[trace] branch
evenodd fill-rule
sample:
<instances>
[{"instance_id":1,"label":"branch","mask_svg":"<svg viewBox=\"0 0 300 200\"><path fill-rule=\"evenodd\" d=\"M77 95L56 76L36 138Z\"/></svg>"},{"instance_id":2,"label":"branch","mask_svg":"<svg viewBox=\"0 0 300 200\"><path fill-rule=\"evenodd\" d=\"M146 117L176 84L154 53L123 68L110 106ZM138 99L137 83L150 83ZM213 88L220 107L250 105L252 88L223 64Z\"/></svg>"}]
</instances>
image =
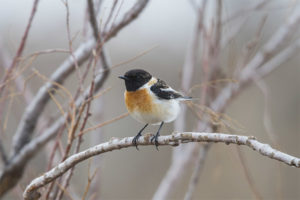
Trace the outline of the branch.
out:
<instances>
[{"instance_id":1,"label":"branch","mask_svg":"<svg viewBox=\"0 0 300 200\"><path fill-rule=\"evenodd\" d=\"M244 88L251 84L253 80L257 80L262 78L266 76L289 60L294 56L299 53L300 47L300 38L288 47L280 52L267 62L260 67L251 71L248 71L248 67L240 73L245 75L240 78L239 84L233 83L228 84L225 88L224 87L215 100L211 103L210 108L215 111L220 112L225 109L226 105ZM247 70L247 76L246 74L245 70L246 72Z\"/></svg>"},{"instance_id":2,"label":"branch","mask_svg":"<svg viewBox=\"0 0 300 200\"><path fill-rule=\"evenodd\" d=\"M116 36L116 35L119 31L121 29L127 25L132 21L138 17L141 12L145 7L149 1L150 0L138 0L136 4L134 5L130 11L125 14L121 21L117 23L112 25L111 29L106 33L101 34L105 36L104 39L106 42L107 38L108 37L112 37Z\"/></svg>"},{"instance_id":3,"label":"branch","mask_svg":"<svg viewBox=\"0 0 300 200\"><path fill-rule=\"evenodd\" d=\"M190 179L190 180L187 191L184 197L184 200L192 200L193 198L193 194L199 181L201 173L202 173L206 159L208 152L211 146L212 145L207 144L202 146L201 146L198 154L197 161L195 165L195 168Z\"/></svg>"},{"instance_id":4,"label":"branch","mask_svg":"<svg viewBox=\"0 0 300 200\"><path fill-rule=\"evenodd\" d=\"M44 86L40 88L37 94L34 98L31 103L26 109L22 117L13 140L13 146L14 150L13 155L16 155L22 148L25 145L30 141L36 125L37 120L44 109L46 105L50 99L48 91L54 91L55 86L52 82L47 82ZM149 1L150 0L141 0L136 3L131 10L126 13L120 22L114 24L109 32L102 34L106 36L104 41L107 41L113 37L123 28L139 16ZM51 76L50 80L57 83L62 84L67 78L73 72L75 68L74 60L72 56L69 56L57 70ZM93 38L80 45L74 54L79 66L83 64L89 57L97 44ZM99 86L96 84L95 89ZM98 84L102 85L103 83Z\"/></svg>"},{"instance_id":5,"label":"branch","mask_svg":"<svg viewBox=\"0 0 300 200\"><path fill-rule=\"evenodd\" d=\"M262 143L258 141L252 136L246 136L234 135L218 133L206 133L186 132L181 133L175 133L171 135L164 136L160 136L158 140L159 145L177 146L181 143L196 142L219 142L227 144L232 144L243 145L247 146L256 151L262 155L279 161L291 166L295 167L300 168L300 159L272 148L270 145ZM113 138L108 142L103 143L87 149L86 150L71 156L63 162L58 165L51 170L45 173L41 176L33 180L26 188L23 194L24 199L29 200L34 199L38 199L40 195L37 190L42 187L51 182L79 163L93 156L94 156L111 151L130 147L134 147L132 141L133 137L127 137L122 139ZM151 136L149 133L148 135L141 137L138 142L138 145L145 146L153 145L150 140Z\"/></svg>"},{"instance_id":6,"label":"branch","mask_svg":"<svg viewBox=\"0 0 300 200\"><path fill-rule=\"evenodd\" d=\"M28 37L29 31L31 27L33 20L34 16L35 16L39 0L35 0L33 4L32 10L30 15L29 20L19 46L16 54L9 68L0 84L0 96L2 95L2 91L3 92L6 85L6 82L11 75L14 69L17 65L19 61L19 58L22 54Z\"/></svg>"},{"instance_id":7,"label":"branch","mask_svg":"<svg viewBox=\"0 0 300 200\"><path fill-rule=\"evenodd\" d=\"M234 98L246 87L251 85L254 77L257 78L262 78L270 73L280 66L285 62L286 62L298 53L300 49L300 40L298 40L292 44L263 65L259 68L251 72L251 76L244 80L241 80L239 84L230 84L223 88L214 101L210 105L209 107L216 112L222 112ZM161 199L162 195L164 198L166 194L164 190L166 189L170 189L170 185L174 185L174 182L176 182L178 177L184 170L187 164L192 158L192 153L194 148L192 146L185 151L185 155L177 161L172 163L171 167L169 169L167 174L164 178L154 196L153 199Z\"/></svg>"},{"instance_id":8,"label":"branch","mask_svg":"<svg viewBox=\"0 0 300 200\"><path fill-rule=\"evenodd\" d=\"M61 84L71 75L75 68L74 60L73 56L69 56L56 70L50 77L50 81L41 87L31 102L26 108L20 121L16 132L13 139L13 154L9 160L9 164L0 172L0 197L2 196L18 182L22 175L27 162L34 157L39 150L52 138L53 138L61 126L63 126L65 121L65 117L61 117L55 122L40 136L31 141L31 138L34 132L37 122L47 103L49 102L50 98L48 91L50 90L54 92L55 85L54 82ZM117 34L124 27L136 19L143 10L149 1L150 0L140 0L125 14L121 21L115 23L109 31L102 34L105 36L104 41L106 42ZM89 57L97 45L97 42L92 38L81 44L74 53L74 55L80 67ZM101 87L106 79L100 76L106 76L108 70L103 70L105 71L96 77L94 91L95 93ZM102 49L101 59L104 69L107 62L103 51ZM85 98L81 98L78 102L82 102Z\"/></svg>"},{"instance_id":9,"label":"branch","mask_svg":"<svg viewBox=\"0 0 300 200\"><path fill-rule=\"evenodd\" d=\"M90 19L90 23L92 27L93 33L93 35L95 39L99 44L100 41L99 33L98 29L97 22L95 14L95 11L94 7L93 0L87 0L88 4L89 15Z\"/></svg>"},{"instance_id":10,"label":"branch","mask_svg":"<svg viewBox=\"0 0 300 200\"><path fill-rule=\"evenodd\" d=\"M30 141L35 129L37 121L39 118L46 105L49 101L51 99L49 95L48 91L53 91L54 94L56 91L52 89L56 86L52 83L55 82L59 84L63 84L63 83L67 78L73 72L75 68L74 60L72 56L69 56L57 70L52 74L50 78L51 82L47 82L44 86L41 87L29 105L27 106L19 124L15 135L13 139L13 149L14 147L13 157ZM79 66L89 57L92 50L95 46L95 43L93 39L86 42L79 46L77 50L73 53L77 61Z\"/></svg>"},{"instance_id":11,"label":"branch","mask_svg":"<svg viewBox=\"0 0 300 200\"><path fill-rule=\"evenodd\" d=\"M247 65L244 69L238 76L239 84L229 84L219 92L217 97L212 102L209 107L215 112L223 112L233 98L239 94L246 87L253 83L254 78L261 78L269 74L297 53L300 46L300 40L299 40L292 44L286 42L290 39L291 34L295 33L299 27L300 21L300 13L299 11L300 7L298 4L298 9L296 9L288 19L286 24L282 25L278 30L261 49ZM165 199L170 190L174 188L173 186L179 179L188 163L193 159L193 153L197 147L193 148L191 144L185 151L183 156L175 161L173 161L166 175L163 179L156 192L153 199ZM289 44L291 45L283 50L282 51L284 44ZM265 4L261 4L262 7Z\"/></svg>"},{"instance_id":12,"label":"branch","mask_svg":"<svg viewBox=\"0 0 300 200\"><path fill-rule=\"evenodd\" d=\"M3 161L4 165L7 165L8 164L8 160L6 152L4 146L2 142L3 138L2 140L3 136L1 136L0 143L0 150L1 160Z\"/></svg>"},{"instance_id":13,"label":"branch","mask_svg":"<svg viewBox=\"0 0 300 200\"><path fill-rule=\"evenodd\" d=\"M277 30L276 32L263 47L261 51L256 54L249 64L248 64L240 75L240 76L242 80L248 78L249 74L259 67L279 52L287 43L291 38L292 35L299 29L300 19L300 5L298 5L298 6L291 15L288 19L287 23Z\"/></svg>"}]
</instances>

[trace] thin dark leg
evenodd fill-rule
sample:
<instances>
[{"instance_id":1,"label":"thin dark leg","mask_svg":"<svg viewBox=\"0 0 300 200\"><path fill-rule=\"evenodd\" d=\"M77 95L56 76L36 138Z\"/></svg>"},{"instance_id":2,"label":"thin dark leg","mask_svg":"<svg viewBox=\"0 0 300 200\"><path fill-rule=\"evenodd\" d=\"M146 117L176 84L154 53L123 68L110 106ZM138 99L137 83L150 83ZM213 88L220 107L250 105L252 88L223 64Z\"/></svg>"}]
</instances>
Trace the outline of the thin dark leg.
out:
<instances>
[{"instance_id":1,"label":"thin dark leg","mask_svg":"<svg viewBox=\"0 0 300 200\"><path fill-rule=\"evenodd\" d=\"M155 141L155 145L157 150L158 150L158 137L161 135L159 133L164 123L165 122L161 122L160 126L156 134L156 135L151 138L151 142L152 144L153 140Z\"/></svg>"},{"instance_id":2,"label":"thin dark leg","mask_svg":"<svg viewBox=\"0 0 300 200\"><path fill-rule=\"evenodd\" d=\"M149 125L147 123L138 133L133 139L132 142L136 147L137 150L139 150L138 147L137 142L139 138L140 136L141 138L141 134L144 129Z\"/></svg>"}]
</instances>

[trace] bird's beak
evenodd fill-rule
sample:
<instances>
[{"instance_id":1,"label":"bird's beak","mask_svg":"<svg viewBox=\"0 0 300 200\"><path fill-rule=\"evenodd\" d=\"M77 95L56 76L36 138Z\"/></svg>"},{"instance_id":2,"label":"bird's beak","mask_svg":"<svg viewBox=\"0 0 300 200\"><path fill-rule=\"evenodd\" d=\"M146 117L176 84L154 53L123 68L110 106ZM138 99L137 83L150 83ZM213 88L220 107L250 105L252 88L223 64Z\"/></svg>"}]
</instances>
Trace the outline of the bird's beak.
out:
<instances>
[{"instance_id":1,"label":"bird's beak","mask_svg":"<svg viewBox=\"0 0 300 200\"><path fill-rule=\"evenodd\" d=\"M118 78L125 80L129 80L127 77L123 76L119 76Z\"/></svg>"}]
</instances>

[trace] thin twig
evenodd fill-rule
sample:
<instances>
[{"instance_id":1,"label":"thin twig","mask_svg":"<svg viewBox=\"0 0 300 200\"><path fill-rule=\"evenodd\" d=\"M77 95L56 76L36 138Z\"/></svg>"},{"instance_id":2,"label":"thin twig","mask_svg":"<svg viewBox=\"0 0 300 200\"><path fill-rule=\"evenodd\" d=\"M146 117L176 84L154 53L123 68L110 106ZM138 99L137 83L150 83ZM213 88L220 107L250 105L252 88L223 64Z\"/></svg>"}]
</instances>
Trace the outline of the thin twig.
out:
<instances>
[{"instance_id":1,"label":"thin twig","mask_svg":"<svg viewBox=\"0 0 300 200\"><path fill-rule=\"evenodd\" d=\"M298 28L297 23L299 26L300 17L299 6L289 18L287 23L280 27L280 28L270 39L265 46L263 46L261 51L257 53L254 57L241 73L237 77L239 84L232 83L228 85L220 91L218 96L212 102L209 107L216 112L223 112L226 107L233 98L242 91L245 87L250 85L254 80L251 78L257 77L261 78L267 75L272 71L288 60L297 53L300 47L300 39L286 48L287 49L282 50L283 44L288 41L292 33L294 33ZM155 194L153 199L165 199L167 195L170 191L175 182L177 181L179 176L184 172L184 169L189 162L194 151L194 148L188 144L188 147L184 153L184 157L179 158L179 161L172 161L171 166ZM281 50L283 51L279 52L279 49Z\"/></svg>"},{"instance_id":2,"label":"thin twig","mask_svg":"<svg viewBox=\"0 0 300 200\"><path fill-rule=\"evenodd\" d=\"M262 196L259 191L252 179L252 177L248 168L245 160L241 150L240 148L236 148L237 150L238 155L240 162L242 166L243 171L249 186L250 186L251 190L255 196L256 199L261 200L263 199Z\"/></svg>"},{"instance_id":3,"label":"thin twig","mask_svg":"<svg viewBox=\"0 0 300 200\"><path fill-rule=\"evenodd\" d=\"M0 143L0 150L1 158L5 166L6 165L8 164L8 160L6 152L2 142L3 140L3 136L1 136Z\"/></svg>"},{"instance_id":4,"label":"thin twig","mask_svg":"<svg viewBox=\"0 0 300 200\"><path fill-rule=\"evenodd\" d=\"M94 6L93 4L93 0L87 0L88 5L88 9L90 18L90 23L92 27L93 33L93 35L95 39L99 44L100 40L100 39L98 27L96 19Z\"/></svg>"},{"instance_id":5,"label":"thin twig","mask_svg":"<svg viewBox=\"0 0 300 200\"><path fill-rule=\"evenodd\" d=\"M5 87L5 84L3 84L11 75L15 67L17 66L19 58L22 54L28 37L29 31L31 27L33 20L34 16L35 16L39 0L35 0L33 4L32 10L30 15L29 20L19 46L16 54L10 66L1 82L0 87L0 98Z\"/></svg>"},{"instance_id":6,"label":"thin twig","mask_svg":"<svg viewBox=\"0 0 300 200\"><path fill-rule=\"evenodd\" d=\"M13 144L14 148L13 157L18 153L23 146L27 144L33 133L36 125L37 120L44 109L46 105L50 99L47 91L55 86L50 83L48 83L42 86L31 103L26 109L22 117L13 140ZM119 23L115 24L112 28L109 33L104 33L105 37L104 41L108 41L109 39L113 37L123 28L139 16L147 4L149 0L143 0L137 2L130 11L128 11ZM50 79L54 82L62 84L66 79L74 70L74 66L75 66L73 58L71 56L65 60L61 66L53 73ZM79 46L77 50L74 53L79 66L88 59L96 44L94 39L91 39ZM94 86L96 91L103 83L103 81Z\"/></svg>"},{"instance_id":7,"label":"thin twig","mask_svg":"<svg viewBox=\"0 0 300 200\"><path fill-rule=\"evenodd\" d=\"M184 64L182 68L182 81L181 86L184 91L187 92L191 86L192 79L197 62L199 51L199 42L201 33L203 32L205 28L204 24L204 20L207 2L207 0L204 0L201 6L195 8L197 12L197 20L194 28L193 35L191 39L186 53L185 60ZM153 197L153 199L167 199L167 195L171 193L170 191L174 188L174 184L180 180L183 171L179 168L186 166L188 162L185 158L187 158L190 154L192 150L191 145L187 146L181 146L183 147L173 149L172 162L165 176L164 176ZM176 131L184 131L185 125L186 106L183 106L180 114L175 122L174 127Z\"/></svg>"},{"instance_id":8,"label":"thin twig","mask_svg":"<svg viewBox=\"0 0 300 200\"><path fill-rule=\"evenodd\" d=\"M50 98L48 91L56 86L49 82L40 88L36 95L31 102L26 108L13 139L13 147L14 151L10 159L10 164L3 169L0 174L0 197L2 196L18 182L22 175L27 163L38 151L46 143L52 138L54 137L57 132L64 123L66 117L61 117L43 134L31 141L37 122L47 103L49 102ZM109 31L109 33L104 32L105 38L103 41L107 41L113 37L123 28L136 19L146 6L149 0L140 0L129 10L119 22L115 23ZM74 70L74 60L70 55L55 71L50 78L51 81L61 84L65 81ZM82 43L74 53L79 66L85 62L90 57L91 53L97 44L93 38L83 43ZM94 92L96 92L104 83L104 79L101 79L101 75L96 77ZM83 102L83 98L81 98L76 102Z\"/></svg>"},{"instance_id":9,"label":"thin twig","mask_svg":"<svg viewBox=\"0 0 300 200\"><path fill-rule=\"evenodd\" d=\"M118 0L114 0L114 2L113 3L108 17L103 28L104 31L107 31L107 26L109 23L113 15L115 9L118 2Z\"/></svg>"},{"instance_id":10,"label":"thin twig","mask_svg":"<svg viewBox=\"0 0 300 200\"><path fill-rule=\"evenodd\" d=\"M87 121L90 116L90 111L91 101L88 101L87 104L86 111L80 130L80 132L83 131L86 125ZM95 82L95 66L94 64L93 71L93 79L91 83L90 89L88 97L88 99L92 99L93 98L93 94ZM64 188L67 188L69 184L69 182L73 174L74 168L75 167L72 167L69 172L68 176L66 177L64 182L63 185ZM80 137L78 138L74 153L78 153L80 148L80 146L82 142L83 141L82 136L78 136ZM58 194L56 199L59 200L63 197L64 193L64 190L60 190L60 191Z\"/></svg>"},{"instance_id":11,"label":"thin twig","mask_svg":"<svg viewBox=\"0 0 300 200\"><path fill-rule=\"evenodd\" d=\"M84 130L81 130L78 136L79 137L87 133L88 132L92 131L99 128L112 123L123 118L128 116L130 114L127 112L125 113L124 113L114 118L101 123L92 127L90 127Z\"/></svg>"},{"instance_id":12,"label":"thin twig","mask_svg":"<svg viewBox=\"0 0 300 200\"><path fill-rule=\"evenodd\" d=\"M192 196L198 184L201 172L203 171L204 166L207 155L208 152L211 146L210 144L204 144L200 149L197 160L195 168L192 175L190 179L190 182L187 191L185 195L184 200L191 200L192 198Z\"/></svg>"},{"instance_id":13,"label":"thin twig","mask_svg":"<svg viewBox=\"0 0 300 200\"><path fill-rule=\"evenodd\" d=\"M85 200L89 191L91 184L96 175L99 168L96 169L92 175L90 174L91 166L91 160L89 160L88 167L88 182L83 195L82 198L82 200Z\"/></svg>"},{"instance_id":14,"label":"thin twig","mask_svg":"<svg viewBox=\"0 0 300 200\"><path fill-rule=\"evenodd\" d=\"M76 74L78 78L79 82L79 89L82 93L83 89L83 80L81 70L80 70L78 62L74 54L73 49L73 42L71 37L70 22L70 18L69 5L68 0L65 0L64 3L64 4L66 8L66 21L67 35L69 46L70 55L72 56L74 63L76 71Z\"/></svg>"}]
</instances>

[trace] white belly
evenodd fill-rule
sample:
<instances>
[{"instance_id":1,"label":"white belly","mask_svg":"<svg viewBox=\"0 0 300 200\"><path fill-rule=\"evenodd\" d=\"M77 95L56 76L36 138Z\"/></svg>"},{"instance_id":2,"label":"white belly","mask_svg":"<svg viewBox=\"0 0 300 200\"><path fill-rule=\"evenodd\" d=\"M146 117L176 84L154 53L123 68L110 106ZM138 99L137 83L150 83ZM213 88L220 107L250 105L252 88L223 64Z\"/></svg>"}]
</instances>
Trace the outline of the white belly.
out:
<instances>
[{"instance_id":1,"label":"white belly","mask_svg":"<svg viewBox=\"0 0 300 200\"><path fill-rule=\"evenodd\" d=\"M143 113L134 111L130 113L132 117L138 121L143 123L154 124L159 124L162 122L171 122L175 120L178 115L180 110L180 106L178 101L176 100L156 100L154 104L153 112L149 113Z\"/></svg>"}]
</instances>

